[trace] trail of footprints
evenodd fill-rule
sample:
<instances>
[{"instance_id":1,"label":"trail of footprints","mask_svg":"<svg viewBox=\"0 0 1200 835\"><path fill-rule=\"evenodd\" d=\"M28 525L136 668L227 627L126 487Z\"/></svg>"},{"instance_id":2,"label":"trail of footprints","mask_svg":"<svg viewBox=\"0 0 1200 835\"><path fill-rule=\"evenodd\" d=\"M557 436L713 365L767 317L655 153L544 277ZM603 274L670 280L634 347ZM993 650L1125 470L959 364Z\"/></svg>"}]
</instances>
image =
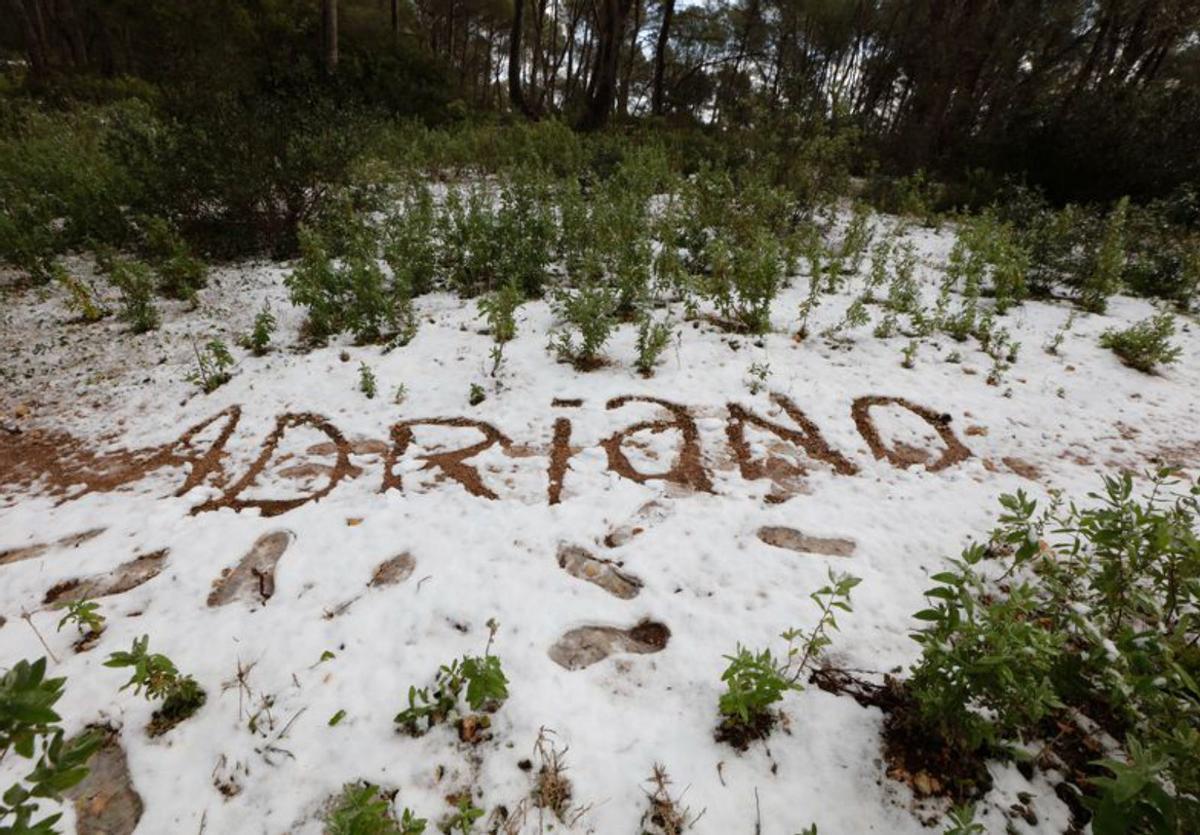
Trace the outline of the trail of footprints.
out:
<instances>
[{"instance_id":1,"label":"trail of footprints","mask_svg":"<svg viewBox=\"0 0 1200 835\"><path fill-rule=\"evenodd\" d=\"M131 835L143 815L143 801L132 785L125 754L115 730L104 728L104 743L92 761L89 776L68 794L76 809L78 835ZM665 624L645 619L627 628L599 624L576 627L565 632L547 651L550 659L568 671L588 668L615 654L654 654L666 648L672 634ZM207 605L214 608L240 602L255 606L265 606L275 593L275 567L296 538L289 530L276 530L260 536L234 566L223 570L208 596ZM59 582L46 593L42 604L48 608L74 601L121 594L149 582L163 570L168 548L133 557L108 572ZM622 600L634 600L643 589L643 580L625 570L621 561L598 556L578 545L563 543L558 547L557 565L571 577L589 583ZM853 555L857 544L851 539L815 537L789 527L767 526L757 529L757 537L767 545L796 552L845 558ZM378 564L366 586L367 590L326 612L327 619L342 614L366 592L403 583L414 574L416 560L404 551ZM670 514L670 507L657 499L642 506L628 522L613 529L601 542L610 549L620 548ZM39 557L53 551L76 547L102 534L105 528L96 528L48 542L0 551L0 566Z\"/></svg>"}]
</instances>

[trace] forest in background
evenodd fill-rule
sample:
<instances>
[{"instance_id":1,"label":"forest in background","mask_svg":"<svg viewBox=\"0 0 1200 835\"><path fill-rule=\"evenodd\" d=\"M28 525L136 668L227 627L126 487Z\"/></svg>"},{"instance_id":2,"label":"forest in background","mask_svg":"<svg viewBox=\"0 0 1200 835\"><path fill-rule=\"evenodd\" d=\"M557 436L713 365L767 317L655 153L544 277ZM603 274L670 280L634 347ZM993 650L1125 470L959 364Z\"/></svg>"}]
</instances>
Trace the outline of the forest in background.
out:
<instances>
[{"instance_id":1,"label":"forest in background","mask_svg":"<svg viewBox=\"0 0 1200 835\"><path fill-rule=\"evenodd\" d=\"M856 164L905 175L922 168L948 180L1006 174L1029 179L1058 201L1161 197L1200 175L1194 140L1200 127L1200 6L1190 0L711 0L212 0L187 3L80 0L4 0L9 13L0 17L0 48L21 65L8 83L42 96L86 98L152 94L167 114L214 120L232 107L251 119L280 98L302 98L314 108L357 106L434 125L493 115L560 119L587 130L654 119L669 127L714 132L754 129L801 134L850 132L861 152Z\"/></svg>"}]
</instances>

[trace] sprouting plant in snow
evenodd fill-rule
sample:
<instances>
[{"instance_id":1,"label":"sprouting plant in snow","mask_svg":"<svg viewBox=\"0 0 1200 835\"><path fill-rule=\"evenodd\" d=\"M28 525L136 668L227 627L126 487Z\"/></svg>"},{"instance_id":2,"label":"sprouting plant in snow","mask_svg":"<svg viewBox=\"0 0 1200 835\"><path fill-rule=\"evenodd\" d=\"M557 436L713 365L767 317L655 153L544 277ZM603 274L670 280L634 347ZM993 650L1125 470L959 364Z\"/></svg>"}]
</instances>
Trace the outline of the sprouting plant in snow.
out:
<instances>
[{"instance_id":1,"label":"sprouting plant in snow","mask_svg":"<svg viewBox=\"0 0 1200 835\"><path fill-rule=\"evenodd\" d=\"M478 304L480 315L484 316L494 341L498 343L508 342L516 336L515 312L522 302L523 298L520 287L513 283L507 283L481 298Z\"/></svg>"},{"instance_id":2,"label":"sprouting plant in snow","mask_svg":"<svg viewBox=\"0 0 1200 835\"><path fill-rule=\"evenodd\" d=\"M485 814L484 810L474 806L469 795L464 793L459 799L454 815L448 817L442 825L443 831L449 833L457 832L461 835L468 835L474 830L475 822Z\"/></svg>"},{"instance_id":3,"label":"sprouting plant in snow","mask_svg":"<svg viewBox=\"0 0 1200 835\"><path fill-rule=\"evenodd\" d=\"M408 809L403 810L401 817L398 821L392 810L392 800L379 787L364 781L345 785L341 793L333 800L324 817L325 835L423 835L428 821L417 817Z\"/></svg>"},{"instance_id":4,"label":"sprouting plant in snow","mask_svg":"<svg viewBox=\"0 0 1200 835\"><path fill-rule=\"evenodd\" d=\"M494 343L491 352L492 363L491 375L496 377L503 362L504 345L515 337L516 333L515 311L523 301L522 290L513 280L480 299L478 306L480 314L486 318Z\"/></svg>"},{"instance_id":5,"label":"sprouting plant in snow","mask_svg":"<svg viewBox=\"0 0 1200 835\"><path fill-rule=\"evenodd\" d=\"M1076 311L1071 311L1061 327L1055 331L1044 347L1046 353L1053 355L1058 355L1067 333L1069 333L1074 323L1076 315Z\"/></svg>"},{"instance_id":6,"label":"sprouting plant in snow","mask_svg":"<svg viewBox=\"0 0 1200 835\"><path fill-rule=\"evenodd\" d=\"M751 741L769 734L777 718L773 707L788 691L803 689L801 680L831 642L829 633L837 628L836 611L850 612L850 593L861 580L848 574L836 575L830 570L828 584L809 596L820 608L820 616L815 626L809 632L793 628L784 632L781 637L789 643L783 658L776 658L769 648L756 652L739 645L734 655L725 657L730 663L721 677L727 688L717 703L721 719L717 731L717 738L744 749Z\"/></svg>"},{"instance_id":7,"label":"sprouting plant in snow","mask_svg":"<svg viewBox=\"0 0 1200 835\"><path fill-rule=\"evenodd\" d=\"M968 803L952 808L948 814L948 826L941 835L982 835L987 831L984 826L975 822L975 805Z\"/></svg>"},{"instance_id":8,"label":"sprouting plant in snow","mask_svg":"<svg viewBox=\"0 0 1200 835\"><path fill-rule=\"evenodd\" d=\"M767 385L767 381L771 373L769 363L756 361L749 366L747 373L747 384L750 390L751 394L756 394L765 389Z\"/></svg>"},{"instance_id":9,"label":"sprouting plant in snow","mask_svg":"<svg viewBox=\"0 0 1200 835\"><path fill-rule=\"evenodd\" d=\"M84 599L69 602L65 607L65 613L58 625L59 632L69 624L74 624L82 637L97 636L104 630L105 618L100 612L99 604L90 600Z\"/></svg>"},{"instance_id":10,"label":"sprouting plant in snow","mask_svg":"<svg viewBox=\"0 0 1200 835\"><path fill-rule=\"evenodd\" d=\"M160 320L160 314L153 300L155 282L151 269L143 262L121 258L114 258L108 265L109 278L121 293L121 318L130 325L131 330L135 333L143 333L158 327Z\"/></svg>"},{"instance_id":11,"label":"sprouting plant in snow","mask_svg":"<svg viewBox=\"0 0 1200 835\"><path fill-rule=\"evenodd\" d=\"M919 288L915 278L917 259L915 250L911 244L905 243L900 245L895 259L894 268L885 303L890 310L899 314L916 312L919 307Z\"/></svg>"},{"instance_id":12,"label":"sprouting plant in snow","mask_svg":"<svg viewBox=\"0 0 1200 835\"><path fill-rule=\"evenodd\" d=\"M193 345L195 361L195 372L188 378L200 387L206 393L210 393L231 379L230 369L234 363L233 358L222 340L213 338L202 346Z\"/></svg>"},{"instance_id":13,"label":"sprouting plant in snow","mask_svg":"<svg viewBox=\"0 0 1200 835\"><path fill-rule=\"evenodd\" d=\"M911 369L915 367L915 361L919 345L918 341L914 339L909 341L906 346L902 349L902 361L901 365L906 369Z\"/></svg>"},{"instance_id":14,"label":"sprouting plant in snow","mask_svg":"<svg viewBox=\"0 0 1200 835\"><path fill-rule=\"evenodd\" d=\"M855 298L847 308L841 320L834 326L830 328L825 332L827 336L835 336L843 330L865 326L870 323L870 314L867 308L865 297Z\"/></svg>"},{"instance_id":15,"label":"sprouting plant in snow","mask_svg":"<svg viewBox=\"0 0 1200 835\"><path fill-rule=\"evenodd\" d=\"M360 362L358 387L361 393L369 399L373 399L377 393L377 381L374 373L370 367L364 362Z\"/></svg>"},{"instance_id":16,"label":"sprouting plant in snow","mask_svg":"<svg viewBox=\"0 0 1200 835\"><path fill-rule=\"evenodd\" d=\"M476 406L482 403L486 400L486 394L484 389L479 383L472 383L469 388L468 399L469 405Z\"/></svg>"},{"instance_id":17,"label":"sprouting plant in snow","mask_svg":"<svg viewBox=\"0 0 1200 835\"><path fill-rule=\"evenodd\" d=\"M870 205L863 201L855 201L853 212L842 238L838 253L841 271L853 275L858 273L861 268L863 260L874 236L874 231L871 226L872 209Z\"/></svg>"},{"instance_id":18,"label":"sprouting plant in snow","mask_svg":"<svg viewBox=\"0 0 1200 835\"><path fill-rule=\"evenodd\" d=\"M400 383L394 388L392 399L393 404L398 405L402 405L407 397L407 388L404 383Z\"/></svg>"},{"instance_id":19,"label":"sprouting plant in snow","mask_svg":"<svg viewBox=\"0 0 1200 835\"><path fill-rule=\"evenodd\" d=\"M508 683L499 658L490 654L491 644L498 626L493 619L489 623L490 637L483 656L466 656L440 667L431 687L419 688L410 685L408 696L408 707L397 714L394 721L410 735L419 736L456 713L460 715L460 735L467 727L463 722L470 717L473 726L486 728L489 721L486 716L468 717L459 703L463 697L470 712L493 713L508 698Z\"/></svg>"},{"instance_id":20,"label":"sprouting plant in snow","mask_svg":"<svg viewBox=\"0 0 1200 835\"><path fill-rule=\"evenodd\" d=\"M25 660L17 661L0 678L0 761L6 760L9 754L35 762L34 768L0 795L0 832L16 835L54 835L61 812L37 818L43 800L60 800L63 793L83 780L88 774L87 762L103 741L99 734L90 731L67 741L60 718L54 707L63 695L66 678L46 678L46 658L31 662Z\"/></svg>"},{"instance_id":21,"label":"sprouting plant in snow","mask_svg":"<svg viewBox=\"0 0 1200 835\"><path fill-rule=\"evenodd\" d=\"M262 310L256 315L248 343L251 350L256 356L261 356L267 352L270 346L270 342L276 326L276 320L268 304L264 302Z\"/></svg>"},{"instance_id":22,"label":"sprouting plant in snow","mask_svg":"<svg viewBox=\"0 0 1200 835\"><path fill-rule=\"evenodd\" d=\"M1101 335L1100 344L1116 353L1127 366L1150 374L1160 365L1167 365L1176 362L1182 354L1182 349L1173 345L1170 341L1175 332L1174 317L1166 312L1139 322L1123 330L1109 329Z\"/></svg>"},{"instance_id":23,"label":"sprouting plant in snow","mask_svg":"<svg viewBox=\"0 0 1200 835\"><path fill-rule=\"evenodd\" d=\"M898 318L893 311L888 311L880 320L873 331L873 335L877 338L882 339L889 338L896 334L899 326Z\"/></svg>"},{"instance_id":24,"label":"sprouting plant in snow","mask_svg":"<svg viewBox=\"0 0 1200 835\"><path fill-rule=\"evenodd\" d=\"M821 304L821 286L815 274L810 280L808 293L799 308L799 316L800 324L797 337L802 340L808 336L809 320L813 312Z\"/></svg>"},{"instance_id":25,"label":"sprouting plant in snow","mask_svg":"<svg viewBox=\"0 0 1200 835\"><path fill-rule=\"evenodd\" d=\"M133 687L135 694L145 693L147 700L162 702L159 709L154 713L150 728L151 735L158 735L193 715L206 702L206 693L191 676L181 674L173 662L166 656L148 651L148 635L134 640L130 651L112 653L103 665L112 668L128 668L132 670L130 679L121 689Z\"/></svg>"},{"instance_id":26,"label":"sprouting plant in snow","mask_svg":"<svg viewBox=\"0 0 1200 835\"><path fill-rule=\"evenodd\" d=\"M552 336L552 343L559 357L585 370L595 365L599 359L600 353L616 326L617 299L615 293L609 288L595 284L587 284L574 291L563 290L556 298L556 310L563 323L563 327Z\"/></svg>"},{"instance_id":27,"label":"sprouting plant in snow","mask_svg":"<svg viewBox=\"0 0 1200 835\"><path fill-rule=\"evenodd\" d=\"M51 268L51 276L68 291L69 299L69 306L82 321L89 323L96 322L108 315L109 311L103 307L94 288L83 279L74 275L56 261Z\"/></svg>"},{"instance_id":28,"label":"sprouting plant in snow","mask_svg":"<svg viewBox=\"0 0 1200 835\"><path fill-rule=\"evenodd\" d=\"M671 326L668 321L655 321L650 313L646 311L639 318L636 348L638 356L635 364L638 371L644 376L650 376L659 357L669 344L673 333Z\"/></svg>"}]
</instances>

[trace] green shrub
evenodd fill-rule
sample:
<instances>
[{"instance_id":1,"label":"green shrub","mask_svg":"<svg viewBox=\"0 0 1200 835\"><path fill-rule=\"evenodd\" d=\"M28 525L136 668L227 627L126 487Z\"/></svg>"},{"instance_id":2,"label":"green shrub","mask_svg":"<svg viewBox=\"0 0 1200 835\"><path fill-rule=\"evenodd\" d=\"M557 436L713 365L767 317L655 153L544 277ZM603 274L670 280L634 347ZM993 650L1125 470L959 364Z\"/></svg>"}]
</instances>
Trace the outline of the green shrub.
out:
<instances>
[{"instance_id":1,"label":"green shrub","mask_svg":"<svg viewBox=\"0 0 1200 835\"><path fill-rule=\"evenodd\" d=\"M341 793L333 802L324 817L325 835L420 835L426 830L427 820L416 817L409 809L404 809L400 819L396 819L391 809L391 800L376 786L366 782L345 784Z\"/></svg>"},{"instance_id":2,"label":"green shrub","mask_svg":"<svg viewBox=\"0 0 1200 835\"><path fill-rule=\"evenodd\" d=\"M654 321L650 313L646 312L640 318L636 343L637 359L635 364L638 371L644 376L650 376L659 357L669 344L673 332L669 323L664 321L660 322Z\"/></svg>"},{"instance_id":3,"label":"green shrub","mask_svg":"<svg viewBox=\"0 0 1200 835\"><path fill-rule=\"evenodd\" d=\"M187 244L164 218L153 217L145 221L143 227L143 245L159 277L159 291L168 297L190 301L194 299L198 290L203 287L206 281L207 269L203 262L193 256Z\"/></svg>"},{"instance_id":4,"label":"green shrub","mask_svg":"<svg viewBox=\"0 0 1200 835\"><path fill-rule=\"evenodd\" d=\"M1121 752L1091 764L1096 771L1081 787L1094 814L1094 832L1192 832L1200 822L1200 697L1196 681L1200 663L1200 536L1200 482L1188 486L1166 469L1155 474L1143 498L1135 496L1133 476L1109 477L1087 506L1055 498L1043 512L1023 493L1001 497L1002 514L988 546L972 545L950 571L933 576L938 585L928 593L932 607L916 614L926 625L914 636L923 649L908 684L929 730L965 748L1052 735L1046 744L1053 748L1065 723L1087 729L1087 719L1100 725L1114 738Z\"/></svg>"},{"instance_id":5,"label":"green shrub","mask_svg":"<svg viewBox=\"0 0 1200 835\"><path fill-rule=\"evenodd\" d=\"M1129 201L1126 196L1117 203L1106 219L1101 237L1089 264L1090 268L1078 290L1078 304L1090 312L1103 313L1107 307L1108 297L1119 291L1125 266L1126 229Z\"/></svg>"},{"instance_id":6,"label":"green shrub","mask_svg":"<svg viewBox=\"0 0 1200 835\"><path fill-rule=\"evenodd\" d=\"M201 347L193 345L196 367L195 372L188 378L200 387L207 395L231 379L230 370L234 364L234 360L224 343L218 339L212 339Z\"/></svg>"},{"instance_id":7,"label":"green shrub","mask_svg":"<svg viewBox=\"0 0 1200 835\"><path fill-rule=\"evenodd\" d=\"M1141 321L1123 330L1109 329L1101 335L1100 344L1116 353L1128 366L1146 373L1153 373L1158 366L1171 364L1177 361L1182 354L1182 349L1171 344L1171 338L1175 332L1174 316L1164 313Z\"/></svg>"},{"instance_id":8,"label":"green shrub","mask_svg":"<svg viewBox=\"0 0 1200 835\"><path fill-rule=\"evenodd\" d=\"M908 683L924 721L944 738L963 741L969 749L1032 730L1040 720L1060 704L1050 678L1067 638L1040 622L1037 596L1028 585L1014 583L1005 597L992 601L984 594L984 582L976 570L987 551L978 544L965 550L960 561L952 561L953 570L933 575L937 585L925 593L932 605L914 616L927 624L913 636L922 647L922 658L913 669Z\"/></svg>"},{"instance_id":9,"label":"green shrub","mask_svg":"<svg viewBox=\"0 0 1200 835\"><path fill-rule=\"evenodd\" d=\"M723 236L716 237L709 244L705 258L711 266L711 273L702 280L702 292L716 307L720 316L737 327L756 334L769 333L771 304L783 286L783 252L778 240L769 230L759 229L745 241L732 241Z\"/></svg>"},{"instance_id":10,"label":"green shrub","mask_svg":"<svg viewBox=\"0 0 1200 835\"><path fill-rule=\"evenodd\" d=\"M730 663L721 677L727 689L719 698L718 708L721 719L717 733L718 740L729 741L739 748L745 748L752 740L769 735L775 721L773 706L790 690L803 690L801 679L813 666L831 641L829 633L838 629L836 611L850 612L850 592L861 580L849 575L836 575L830 570L828 584L809 596L820 608L820 616L812 631L789 629L780 636L789 643L785 655L778 659L767 649L756 653L739 645L734 655L725 657Z\"/></svg>"},{"instance_id":11,"label":"green shrub","mask_svg":"<svg viewBox=\"0 0 1200 835\"><path fill-rule=\"evenodd\" d=\"M561 359L568 361L583 369L593 367L599 360L600 353L617 325L618 296L613 289L596 283L586 283L575 290L562 289L555 295L554 306L562 325L552 336L552 343Z\"/></svg>"},{"instance_id":12,"label":"green shrub","mask_svg":"<svg viewBox=\"0 0 1200 835\"><path fill-rule=\"evenodd\" d=\"M262 310L256 315L251 333L248 340L248 345L256 356L262 356L269 350L271 339L276 327L276 320L268 305L265 301Z\"/></svg>"},{"instance_id":13,"label":"green shrub","mask_svg":"<svg viewBox=\"0 0 1200 835\"><path fill-rule=\"evenodd\" d=\"M375 234L365 221L359 221L353 234L348 238L344 257L335 263L330 257L326 241L314 230L304 227L300 231L301 259L286 281L293 302L308 309L308 334L318 342L345 331L351 332L360 343L390 340L403 344L415 333L417 323L407 285L387 278L379 263Z\"/></svg>"},{"instance_id":14,"label":"green shrub","mask_svg":"<svg viewBox=\"0 0 1200 835\"><path fill-rule=\"evenodd\" d=\"M154 713L150 728L151 736L162 733L191 716L203 706L206 700L206 693L192 677L180 674L173 662L167 656L148 652L148 635L134 640L130 651L112 653L103 665L112 668L132 668L131 678L121 689L133 687L135 695L144 692L147 700L160 700L162 705Z\"/></svg>"},{"instance_id":15,"label":"green shrub","mask_svg":"<svg viewBox=\"0 0 1200 835\"><path fill-rule=\"evenodd\" d=\"M390 268L397 286L405 288L410 296L422 295L433 289L437 266L437 249L435 235L436 213L431 192L427 185L411 186L400 203L402 208L390 214L385 227L383 256Z\"/></svg>"},{"instance_id":16,"label":"green shrub","mask_svg":"<svg viewBox=\"0 0 1200 835\"><path fill-rule=\"evenodd\" d=\"M157 328L160 322L160 314L154 303L155 277L150 267L141 261L118 257L110 262L107 270L110 281L120 290L122 307L120 315L123 320L128 323L134 333L143 333Z\"/></svg>"},{"instance_id":17,"label":"green shrub","mask_svg":"<svg viewBox=\"0 0 1200 835\"><path fill-rule=\"evenodd\" d=\"M469 711L494 712L508 697L508 681L503 672L500 659L488 653L482 656L465 656L446 665L442 665L435 676L432 688L409 687L408 707L395 716L395 722L411 735L418 736L457 713L462 713L460 699L464 698Z\"/></svg>"},{"instance_id":18,"label":"green shrub","mask_svg":"<svg viewBox=\"0 0 1200 835\"><path fill-rule=\"evenodd\" d=\"M83 322L94 323L109 315L109 311L103 307L94 288L87 282L69 272L60 264L56 262L51 266L51 272L55 280L66 289L69 295L69 306Z\"/></svg>"},{"instance_id":19,"label":"green shrub","mask_svg":"<svg viewBox=\"0 0 1200 835\"><path fill-rule=\"evenodd\" d=\"M0 679L0 759L5 759L11 751L15 756L36 762L34 769L9 787L0 797L0 831L33 835L51 835L62 813L37 818L42 800L61 800L62 794L88 776L87 762L103 740L93 731L67 741L54 707L62 697L66 678L45 678L46 658L35 661L18 660Z\"/></svg>"}]
</instances>

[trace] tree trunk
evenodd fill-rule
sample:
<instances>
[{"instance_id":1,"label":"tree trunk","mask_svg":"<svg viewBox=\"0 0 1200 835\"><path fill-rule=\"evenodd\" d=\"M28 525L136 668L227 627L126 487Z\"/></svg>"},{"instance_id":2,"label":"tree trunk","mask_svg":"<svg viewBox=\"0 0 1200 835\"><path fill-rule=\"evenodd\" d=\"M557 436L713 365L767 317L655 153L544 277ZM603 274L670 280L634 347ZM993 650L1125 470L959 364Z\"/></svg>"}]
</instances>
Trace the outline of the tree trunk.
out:
<instances>
[{"instance_id":1,"label":"tree trunk","mask_svg":"<svg viewBox=\"0 0 1200 835\"><path fill-rule=\"evenodd\" d=\"M582 130L597 130L608 124L617 90L617 73L625 25L633 0L598 0L596 39L597 45L587 104L579 125Z\"/></svg>"},{"instance_id":2,"label":"tree trunk","mask_svg":"<svg viewBox=\"0 0 1200 835\"><path fill-rule=\"evenodd\" d=\"M652 96L652 112L656 117L664 114L664 80L666 49L669 43L670 29L674 11L675 0L663 0L663 17L656 44Z\"/></svg>"},{"instance_id":3,"label":"tree trunk","mask_svg":"<svg viewBox=\"0 0 1200 835\"><path fill-rule=\"evenodd\" d=\"M514 0L514 12L509 44L508 75L509 96L513 109L527 116L531 116L530 109L525 99L521 85L521 48L526 0Z\"/></svg>"},{"instance_id":4,"label":"tree trunk","mask_svg":"<svg viewBox=\"0 0 1200 835\"><path fill-rule=\"evenodd\" d=\"M399 12L400 0L391 0L390 4L391 20L391 30L394 42L398 42L400 35L400 14Z\"/></svg>"},{"instance_id":5,"label":"tree trunk","mask_svg":"<svg viewBox=\"0 0 1200 835\"><path fill-rule=\"evenodd\" d=\"M326 70L331 73L335 72L338 64L338 0L322 0L322 30L323 42L322 55Z\"/></svg>"}]
</instances>

